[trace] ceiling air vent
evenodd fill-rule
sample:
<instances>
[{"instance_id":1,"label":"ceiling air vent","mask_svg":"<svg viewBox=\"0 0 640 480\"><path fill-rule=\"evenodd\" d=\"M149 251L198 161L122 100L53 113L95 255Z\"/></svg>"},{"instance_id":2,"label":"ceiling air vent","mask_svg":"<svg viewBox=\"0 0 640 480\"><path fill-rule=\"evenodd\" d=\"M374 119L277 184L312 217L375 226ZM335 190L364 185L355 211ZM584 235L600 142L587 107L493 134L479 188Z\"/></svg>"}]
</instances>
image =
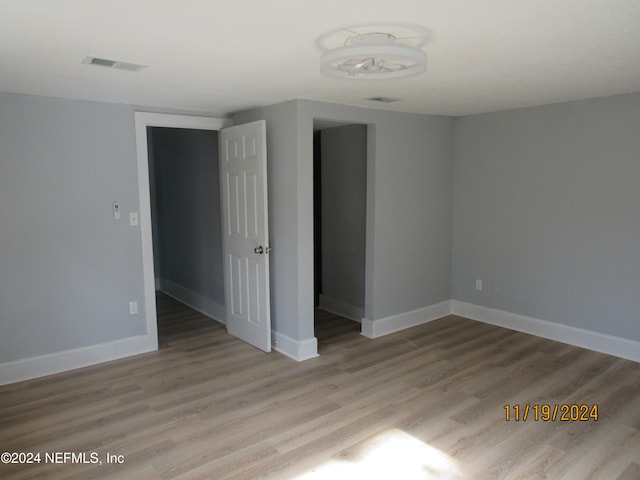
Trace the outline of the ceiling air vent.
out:
<instances>
[{"instance_id":1,"label":"ceiling air vent","mask_svg":"<svg viewBox=\"0 0 640 480\"><path fill-rule=\"evenodd\" d=\"M400 101L400 99L388 97L380 96L376 96L365 99L367 100L375 102L386 103L391 103L395 102Z\"/></svg>"},{"instance_id":2,"label":"ceiling air vent","mask_svg":"<svg viewBox=\"0 0 640 480\"><path fill-rule=\"evenodd\" d=\"M140 71L147 67L147 65L143 65L120 61L96 57L88 56L81 63L83 64L94 65L114 69L130 71L135 72Z\"/></svg>"}]
</instances>

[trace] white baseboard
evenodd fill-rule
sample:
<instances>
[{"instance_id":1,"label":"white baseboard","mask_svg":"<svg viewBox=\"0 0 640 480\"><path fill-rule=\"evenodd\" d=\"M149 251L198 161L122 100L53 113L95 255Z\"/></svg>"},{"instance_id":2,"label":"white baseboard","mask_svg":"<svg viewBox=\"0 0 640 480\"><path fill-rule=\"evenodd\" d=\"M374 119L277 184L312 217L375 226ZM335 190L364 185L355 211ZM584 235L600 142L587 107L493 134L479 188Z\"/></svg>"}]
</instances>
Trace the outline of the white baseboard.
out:
<instances>
[{"instance_id":1,"label":"white baseboard","mask_svg":"<svg viewBox=\"0 0 640 480\"><path fill-rule=\"evenodd\" d=\"M362 335L371 338L375 338L389 334L438 319L451 314L451 301L447 300L442 302L415 310L375 320L363 318L362 323Z\"/></svg>"},{"instance_id":2,"label":"white baseboard","mask_svg":"<svg viewBox=\"0 0 640 480\"><path fill-rule=\"evenodd\" d=\"M297 361L302 361L317 357L318 356L317 341L315 337L306 340L298 341L276 331L272 330L272 345L273 349Z\"/></svg>"},{"instance_id":3,"label":"white baseboard","mask_svg":"<svg viewBox=\"0 0 640 480\"><path fill-rule=\"evenodd\" d=\"M106 343L69 350L0 364L0 385L4 385L62 372L143 353L158 350L157 339L146 335L125 338Z\"/></svg>"},{"instance_id":4,"label":"white baseboard","mask_svg":"<svg viewBox=\"0 0 640 480\"><path fill-rule=\"evenodd\" d=\"M477 305L460 301L452 300L452 313L459 316L534 335L631 360L640 363L640 342L556 323Z\"/></svg>"},{"instance_id":5,"label":"white baseboard","mask_svg":"<svg viewBox=\"0 0 640 480\"><path fill-rule=\"evenodd\" d=\"M640 342L564 325L456 300L449 300L430 306L377 320L362 319L362 334L370 338L375 338L438 319L452 313L459 316L573 345L630 360L640 363ZM146 335L125 338L106 343L30 358L0 364L0 385L4 385L62 372L121 358L157 350L157 339ZM295 340L276 331L272 331L273 349L298 361L302 361L318 356L317 339L313 338L300 341ZM223 318L217 310L213 315L203 311L204 314L213 318ZM184 303L190 304L182 298L176 298ZM201 312L200 308L190 305ZM172 296L178 296L168 292Z\"/></svg>"},{"instance_id":6,"label":"white baseboard","mask_svg":"<svg viewBox=\"0 0 640 480\"><path fill-rule=\"evenodd\" d=\"M364 316L364 309L361 307L355 306L346 302L330 297L324 294L319 294L319 308L330 313L361 323Z\"/></svg>"},{"instance_id":7,"label":"white baseboard","mask_svg":"<svg viewBox=\"0 0 640 480\"><path fill-rule=\"evenodd\" d=\"M225 325L226 313L224 305L210 299L168 280L162 279L159 283L161 291L199 312Z\"/></svg>"}]
</instances>

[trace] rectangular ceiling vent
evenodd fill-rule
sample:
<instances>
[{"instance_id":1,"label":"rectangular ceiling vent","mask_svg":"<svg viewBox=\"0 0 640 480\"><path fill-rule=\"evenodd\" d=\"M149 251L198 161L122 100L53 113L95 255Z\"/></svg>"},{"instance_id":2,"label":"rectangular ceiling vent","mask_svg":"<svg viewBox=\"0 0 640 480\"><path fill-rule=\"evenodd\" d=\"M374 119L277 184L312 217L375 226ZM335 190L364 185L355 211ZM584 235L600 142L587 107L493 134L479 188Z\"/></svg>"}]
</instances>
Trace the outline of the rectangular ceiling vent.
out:
<instances>
[{"instance_id":1,"label":"rectangular ceiling vent","mask_svg":"<svg viewBox=\"0 0 640 480\"><path fill-rule=\"evenodd\" d=\"M114 69L136 72L140 71L147 67L147 65L143 65L120 61L96 57L88 56L81 63L83 64L94 65Z\"/></svg>"},{"instance_id":2,"label":"rectangular ceiling vent","mask_svg":"<svg viewBox=\"0 0 640 480\"><path fill-rule=\"evenodd\" d=\"M385 103L391 103L400 101L400 99L388 97L380 96L376 96L372 97L366 99L374 102Z\"/></svg>"}]
</instances>

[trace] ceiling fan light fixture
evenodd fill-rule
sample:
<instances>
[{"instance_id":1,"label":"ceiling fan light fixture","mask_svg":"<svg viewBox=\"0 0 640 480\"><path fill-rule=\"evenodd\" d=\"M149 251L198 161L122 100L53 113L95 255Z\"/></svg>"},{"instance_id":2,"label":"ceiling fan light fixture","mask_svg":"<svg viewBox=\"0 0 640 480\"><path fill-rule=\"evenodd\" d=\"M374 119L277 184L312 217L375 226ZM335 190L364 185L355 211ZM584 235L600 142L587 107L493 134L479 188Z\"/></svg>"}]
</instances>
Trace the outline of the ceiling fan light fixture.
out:
<instances>
[{"instance_id":1,"label":"ceiling fan light fixture","mask_svg":"<svg viewBox=\"0 0 640 480\"><path fill-rule=\"evenodd\" d=\"M354 36L347 39L344 46L333 49L323 54L320 58L320 72L326 76L335 78L375 80L404 78L418 75L426 71L427 65L427 56L425 52L417 47L396 43L396 37L387 33L368 33Z\"/></svg>"}]
</instances>

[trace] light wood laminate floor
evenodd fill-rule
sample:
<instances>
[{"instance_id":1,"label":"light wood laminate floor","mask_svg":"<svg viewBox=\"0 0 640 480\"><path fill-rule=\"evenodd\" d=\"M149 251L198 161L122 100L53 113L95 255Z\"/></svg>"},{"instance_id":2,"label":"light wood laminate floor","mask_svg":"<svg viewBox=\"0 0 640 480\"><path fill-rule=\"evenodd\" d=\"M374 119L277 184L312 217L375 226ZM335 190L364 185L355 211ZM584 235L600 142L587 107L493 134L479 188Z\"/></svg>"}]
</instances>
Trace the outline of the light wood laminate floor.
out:
<instances>
[{"instance_id":1,"label":"light wood laminate floor","mask_svg":"<svg viewBox=\"0 0 640 480\"><path fill-rule=\"evenodd\" d=\"M320 356L300 364L276 352L267 355L228 335L223 327L161 294L159 300L161 347L159 351L21 383L0 387L0 451L42 453L41 464L0 466L0 479L334 479L592 479L640 480L640 364L453 316L374 340L359 335L359 325L320 311L316 322ZM533 406L544 404L598 404L598 421L505 421L505 405ZM88 462L96 455L101 464L44 463L45 452L86 452ZM124 460L124 464L106 463L107 453Z\"/></svg>"}]
</instances>

